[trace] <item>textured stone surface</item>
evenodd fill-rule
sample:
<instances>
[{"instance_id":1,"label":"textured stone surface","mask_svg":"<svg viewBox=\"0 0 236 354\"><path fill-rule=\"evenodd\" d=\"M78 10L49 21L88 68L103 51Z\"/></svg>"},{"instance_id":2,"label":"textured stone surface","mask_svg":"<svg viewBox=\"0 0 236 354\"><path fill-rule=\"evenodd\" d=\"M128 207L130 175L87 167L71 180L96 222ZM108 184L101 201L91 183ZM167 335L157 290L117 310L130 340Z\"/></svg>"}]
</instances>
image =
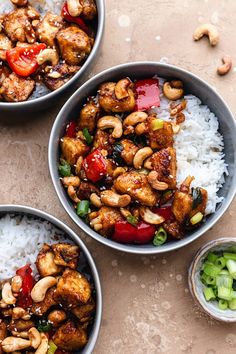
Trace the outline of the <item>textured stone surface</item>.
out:
<instances>
[{"instance_id":1,"label":"textured stone surface","mask_svg":"<svg viewBox=\"0 0 236 354\"><path fill-rule=\"evenodd\" d=\"M7 117L8 123L0 123L0 176L1 184L0 203L16 203L30 205L47 211L69 224L85 241L95 258L102 280L104 300L103 320L99 339L95 350L96 354L150 354L159 353L172 354L187 353L200 354L236 353L236 325L227 325L208 319L194 304L188 291L187 280L187 270L193 255L202 244L211 239L220 236L230 236L235 234L236 221L235 220L236 206L235 202L213 229L192 245L173 253L157 257L146 257L126 255L104 247L84 235L70 220L62 208L55 194L50 180L47 163L47 148L49 133L55 117L63 102L62 100L57 107L37 115L30 116L28 120L15 116L15 123ZM128 61L149 60L159 60L165 57L169 63L177 65L189 70L206 80L220 92L235 114L236 110L235 96L236 69L225 77L220 78L214 73L223 53L232 55L236 65L236 49L235 18L236 2L232 0L152 0L146 1L106 0L106 31L102 52L90 76L110 66ZM205 38L198 43L192 42L192 33L198 23L214 22L220 30L221 40L218 48L211 48Z\"/></svg>"}]
</instances>

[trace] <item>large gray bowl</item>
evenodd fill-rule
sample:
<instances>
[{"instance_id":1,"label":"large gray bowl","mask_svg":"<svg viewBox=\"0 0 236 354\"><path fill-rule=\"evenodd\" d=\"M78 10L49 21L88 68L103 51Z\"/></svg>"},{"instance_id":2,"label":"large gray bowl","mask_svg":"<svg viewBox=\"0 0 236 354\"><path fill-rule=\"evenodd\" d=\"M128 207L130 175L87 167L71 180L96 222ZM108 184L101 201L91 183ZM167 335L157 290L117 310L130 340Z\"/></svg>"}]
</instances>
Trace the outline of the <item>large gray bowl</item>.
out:
<instances>
[{"instance_id":1,"label":"large gray bowl","mask_svg":"<svg viewBox=\"0 0 236 354\"><path fill-rule=\"evenodd\" d=\"M18 205L0 205L0 217L6 214L11 213L18 215L26 215L35 217L44 220L48 221L56 227L61 230L80 247L85 257L89 267L93 279L96 292L96 311L94 323L90 334L88 343L84 349L78 352L78 354L90 354L93 352L98 336L101 323L102 313L102 293L100 281L97 269L92 257L90 253L85 245L75 232L74 232L65 224L53 216L47 213L37 209L26 206Z\"/></svg>"},{"instance_id":2,"label":"large gray bowl","mask_svg":"<svg viewBox=\"0 0 236 354\"><path fill-rule=\"evenodd\" d=\"M232 114L226 104L217 92L208 84L196 76L182 69L170 65L153 62L138 62L125 64L111 68L97 75L88 81L79 89L78 89L67 102L59 113L54 123L51 133L49 144L49 167L53 183L58 196L63 206L75 223L89 235L98 241L106 245L115 249L127 252L139 254L156 254L171 251L182 247L190 243L200 237L216 223L224 213L229 206L233 199L236 191L236 176L235 172L236 164L236 125ZM203 225L189 234L184 239L177 241L172 241L160 247L156 247L150 244L146 245L126 245L117 243L101 236L84 223L76 214L75 210L66 193L60 181L58 171L59 145L59 141L65 131L66 124L74 118L78 117L78 112L85 98L96 93L96 90L101 83L108 80L116 80L128 76L132 79L151 77L156 74L165 78L176 78L183 81L186 91L195 95L216 114L219 119L221 133L224 137L225 149L225 160L228 165L229 174L226 178L223 188L219 191L219 195L224 197L224 201L218 205L215 213L209 216Z\"/></svg>"},{"instance_id":3,"label":"large gray bowl","mask_svg":"<svg viewBox=\"0 0 236 354\"><path fill-rule=\"evenodd\" d=\"M0 110L1 114L6 113L18 115L22 113L27 113L40 111L52 106L67 92L79 87L79 86L83 80L84 82L87 78L90 70L95 61L98 56L99 49L100 49L103 36L105 20L105 7L104 0L95 0L97 5L98 14L97 21L97 29L96 34L95 41L94 45L90 54L81 68L71 79L60 88L54 91L48 93L38 98L30 99L26 101L22 102L0 102ZM30 0L30 4L41 10L42 15L45 12L44 7L45 0ZM9 3L9 8L13 7L10 0L0 0L0 15L2 7L4 12L7 12L8 6L4 5ZM56 9L62 6L65 0L57 0ZM55 12L58 13L57 9Z\"/></svg>"}]
</instances>

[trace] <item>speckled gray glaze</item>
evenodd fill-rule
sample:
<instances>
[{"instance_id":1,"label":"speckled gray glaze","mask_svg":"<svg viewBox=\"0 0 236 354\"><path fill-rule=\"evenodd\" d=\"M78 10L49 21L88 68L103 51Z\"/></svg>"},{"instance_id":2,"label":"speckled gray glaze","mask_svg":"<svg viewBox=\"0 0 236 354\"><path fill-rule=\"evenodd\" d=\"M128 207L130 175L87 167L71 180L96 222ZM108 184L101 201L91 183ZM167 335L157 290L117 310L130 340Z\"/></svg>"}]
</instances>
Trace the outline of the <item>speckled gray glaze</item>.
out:
<instances>
[{"instance_id":1,"label":"speckled gray glaze","mask_svg":"<svg viewBox=\"0 0 236 354\"><path fill-rule=\"evenodd\" d=\"M219 251L232 250L232 247L236 252L236 238L226 238L221 238L210 242L201 247L195 256L189 269L188 280L190 291L193 297L196 302L208 315L217 320L227 322L229 323L236 322L236 311L230 310L231 309L223 310L219 309L216 302L208 302L205 300L203 292L204 286L200 279L200 272L204 261L206 257L209 252Z\"/></svg>"},{"instance_id":2,"label":"speckled gray glaze","mask_svg":"<svg viewBox=\"0 0 236 354\"><path fill-rule=\"evenodd\" d=\"M12 114L18 114L24 113L37 112L45 109L55 104L58 100L58 98L63 96L66 92L70 92L74 89L79 87L83 81L85 81L93 64L94 64L99 52L101 45L103 36L105 20L105 7L104 0L96 0L98 15L96 36L94 45L90 54L81 68L71 79L60 88L55 91L50 91L44 88L44 92L45 94L40 97L36 98L29 98L27 101L14 103L10 102L0 102L0 110L1 114L7 113ZM60 13L60 10L65 0L58 0L52 3L53 8L46 6L46 0L31 0L30 4L38 9L42 15L47 11L50 10L58 14ZM11 0L1 0L0 7L0 14L9 12L14 8L10 1Z\"/></svg>"},{"instance_id":3,"label":"speckled gray glaze","mask_svg":"<svg viewBox=\"0 0 236 354\"><path fill-rule=\"evenodd\" d=\"M75 223L89 235L98 241L108 246L121 251L139 254L155 254L162 253L178 249L192 242L201 236L216 223L228 208L234 197L236 190L236 177L235 173L236 161L236 126L232 113L218 93L208 84L196 76L184 70L174 66L153 62L136 62L120 65L106 70L89 80L75 92L60 111L54 123L51 133L49 144L49 167L53 183L58 196L63 206ZM66 193L60 181L58 173L59 143L60 139L63 135L67 122L78 116L78 112L86 97L95 94L98 87L101 82L117 80L127 76L134 79L149 77L156 75L165 78L174 78L181 79L184 84L186 92L193 94L200 98L203 103L209 107L211 111L215 113L219 120L220 131L224 138L225 148L225 160L228 165L229 175L227 177L224 185L219 192L219 195L224 197L224 201L217 205L217 209L215 213L207 217L206 222L200 227L186 235L184 239L176 241L171 241L160 247L156 247L151 244L141 246L120 244L105 238L98 234L82 221L76 214L75 210Z\"/></svg>"},{"instance_id":4,"label":"speckled gray glaze","mask_svg":"<svg viewBox=\"0 0 236 354\"><path fill-rule=\"evenodd\" d=\"M78 354L90 354L93 352L98 336L100 328L102 315L102 293L100 281L97 269L93 259L90 253L85 245L75 232L74 232L64 223L53 216L47 213L37 209L25 206L19 205L0 205L0 216L8 213L12 213L33 216L48 221L61 230L78 245L83 252L86 258L91 271L96 291L96 311L95 320L90 335L89 340L86 346L83 350L79 351Z\"/></svg>"}]
</instances>

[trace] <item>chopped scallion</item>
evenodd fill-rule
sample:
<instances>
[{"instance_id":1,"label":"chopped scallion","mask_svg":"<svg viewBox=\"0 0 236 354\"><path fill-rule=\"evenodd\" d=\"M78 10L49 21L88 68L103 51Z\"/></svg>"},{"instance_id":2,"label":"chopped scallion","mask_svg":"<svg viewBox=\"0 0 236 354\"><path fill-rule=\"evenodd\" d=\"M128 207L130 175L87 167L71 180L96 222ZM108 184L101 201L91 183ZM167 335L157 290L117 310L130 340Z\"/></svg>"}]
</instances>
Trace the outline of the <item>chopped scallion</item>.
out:
<instances>
[{"instance_id":1,"label":"chopped scallion","mask_svg":"<svg viewBox=\"0 0 236 354\"><path fill-rule=\"evenodd\" d=\"M126 219L128 222L129 223L134 226L137 226L138 222L138 218L136 216L132 215L128 215Z\"/></svg>"},{"instance_id":2,"label":"chopped scallion","mask_svg":"<svg viewBox=\"0 0 236 354\"><path fill-rule=\"evenodd\" d=\"M223 253L224 258L227 260L232 260L236 261L236 254L232 253Z\"/></svg>"},{"instance_id":3,"label":"chopped scallion","mask_svg":"<svg viewBox=\"0 0 236 354\"><path fill-rule=\"evenodd\" d=\"M228 307L228 302L225 300L220 299L218 303L218 305L219 309L224 310L226 310Z\"/></svg>"},{"instance_id":4,"label":"chopped scallion","mask_svg":"<svg viewBox=\"0 0 236 354\"><path fill-rule=\"evenodd\" d=\"M61 177L69 177L71 174L71 167L69 163L63 159L60 159L60 163L58 167L59 173Z\"/></svg>"},{"instance_id":5,"label":"chopped scallion","mask_svg":"<svg viewBox=\"0 0 236 354\"><path fill-rule=\"evenodd\" d=\"M93 138L90 134L87 128L84 128L83 131L83 136L85 137L87 145L91 145L91 144L93 140Z\"/></svg>"},{"instance_id":6,"label":"chopped scallion","mask_svg":"<svg viewBox=\"0 0 236 354\"><path fill-rule=\"evenodd\" d=\"M84 200L80 201L77 205L77 215L81 217L85 217L89 212L89 201L87 200Z\"/></svg>"},{"instance_id":7,"label":"chopped scallion","mask_svg":"<svg viewBox=\"0 0 236 354\"><path fill-rule=\"evenodd\" d=\"M220 258L216 258L218 259L214 262L216 266L220 267L222 270L226 265L226 259L223 257L218 257Z\"/></svg>"},{"instance_id":8,"label":"chopped scallion","mask_svg":"<svg viewBox=\"0 0 236 354\"><path fill-rule=\"evenodd\" d=\"M53 354L55 353L57 349L57 346L51 339L48 344L49 345L48 349L47 354Z\"/></svg>"},{"instance_id":9,"label":"chopped scallion","mask_svg":"<svg viewBox=\"0 0 236 354\"><path fill-rule=\"evenodd\" d=\"M215 265L210 263L206 263L204 266L203 270L205 274L210 275L208 276L216 277L219 273L221 270L220 268Z\"/></svg>"},{"instance_id":10,"label":"chopped scallion","mask_svg":"<svg viewBox=\"0 0 236 354\"><path fill-rule=\"evenodd\" d=\"M232 277L229 275L223 275L225 274L221 275L219 273L216 277L216 286L219 287L223 287L227 288L232 289L233 281Z\"/></svg>"},{"instance_id":11,"label":"chopped scallion","mask_svg":"<svg viewBox=\"0 0 236 354\"><path fill-rule=\"evenodd\" d=\"M162 119L156 118L158 119L153 120L151 124L151 127L153 131L157 130L162 129L164 125L164 121Z\"/></svg>"},{"instance_id":12,"label":"chopped scallion","mask_svg":"<svg viewBox=\"0 0 236 354\"><path fill-rule=\"evenodd\" d=\"M218 297L221 299L229 301L232 299L232 289L224 287L225 286L221 286L219 287L218 288Z\"/></svg>"},{"instance_id":13,"label":"chopped scallion","mask_svg":"<svg viewBox=\"0 0 236 354\"><path fill-rule=\"evenodd\" d=\"M209 300L215 299L215 295L213 289L209 287L206 287L206 289L205 287L203 291L206 301L211 301Z\"/></svg>"},{"instance_id":14,"label":"chopped scallion","mask_svg":"<svg viewBox=\"0 0 236 354\"><path fill-rule=\"evenodd\" d=\"M216 261L218 257L215 253L211 252L210 252L207 257L207 260L210 262L215 263L215 261Z\"/></svg>"},{"instance_id":15,"label":"chopped scallion","mask_svg":"<svg viewBox=\"0 0 236 354\"><path fill-rule=\"evenodd\" d=\"M232 310L236 310L236 299L235 298L231 300L230 300L228 304L230 309Z\"/></svg>"},{"instance_id":16,"label":"chopped scallion","mask_svg":"<svg viewBox=\"0 0 236 354\"><path fill-rule=\"evenodd\" d=\"M230 259L226 261L227 269L228 267L229 272L233 279L236 279L236 261Z\"/></svg>"},{"instance_id":17,"label":"chopped scallion","mask_svg":"<svg viewBox=\"0 0 236 354\"><path fill-rule=\"evenodd\" d=\"M204 215L200 212L196 213L190 220L190 222L193 226L194 225L202 221Z\"/></svg>"},{"instance_id":18,"label":"chopped scallion","mask_svg":"<svg viewBox=\"0 0 236 354\"><path fill-rule=\"evenodd\" d=\"M153 238L153 243L155 246L159 246L165 243L167 239L167 234L163 227L160 227L155 233L154 240Z\"/></svg>"}]
</instances>

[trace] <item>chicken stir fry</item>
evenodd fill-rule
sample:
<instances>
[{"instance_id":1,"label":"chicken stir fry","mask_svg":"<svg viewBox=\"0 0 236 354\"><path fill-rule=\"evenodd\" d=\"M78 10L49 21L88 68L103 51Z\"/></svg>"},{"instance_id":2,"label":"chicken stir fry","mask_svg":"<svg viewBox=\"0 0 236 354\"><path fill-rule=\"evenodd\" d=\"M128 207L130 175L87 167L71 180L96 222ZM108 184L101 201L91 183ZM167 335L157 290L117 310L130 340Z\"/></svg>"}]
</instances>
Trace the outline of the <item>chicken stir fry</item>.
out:
<instances>
[{"instance_id":1,"label":"chicken stir fry","mask_svg":"<svg viewBox=\"0 0 236 354\"><path fill-rule=\"evenodd\" d=\"M164 83L163 93L170 101L170 118L164 120L156 114L154 108L160 105L160 88L158 79L141 80L133 82L128 77L115 82L105 82L99 86L96 97L90 97L78 113L78 121L71 121L67 126L65 135L61 138L61 157L59 167L62 182L76 210L77 214L97 232L117 242L141 244L151 242L158 246L170 239L178 239L183 238L187 230L199 226L204 219L207 200L207 191L202 188L190 188L195 176L187 176L180 186L177 185L177 163L174 145L175 134L178 134L185 119L184 111L186 107L182 82L176 80L168 84L168 91Z\"/></svg>"},{"instance_id":2,"label":"chicken stir fry","mask_svg":"<svg viewBox=\"0 0 236 354\"><path fill-rule=\"evenodd\" d=\"M78 271L78 266L80 254L79 247L71 244L61 243L51 245L45 244L38 255L36 262L36 266L39 274L34 279L30 265L27 265L17 270L15 275L11 280L1 283L0 318L0 353L37 353L44 354L58 352L62 353L75 352L81 349L87 344L89 335L89 327L92 325L95 311L95 302L93 296L93 286L83 274Z\"/></svg>"},{"instance_id":3,"label":"chicken stir fry","mask_svg":"<svg viewBox=\"0 0 236 354\"><path fill-rule=\"evenodd\" d=\"M42 19L36 9L29 5L28 0L10 0L15 5L15 9L11 13L5 14L0 16L0 101L13 102L25 101L33 94L36 84L45 86L52 91L58 89L73 77L79 70L91 52L94 42L94 30L92 24L97 15L97 11L95 0L88 0L80 1L68 0L64 4L60 16L48 11ZM9 74L5 75L8 70Z\"/></svg>"}]
</instances>

